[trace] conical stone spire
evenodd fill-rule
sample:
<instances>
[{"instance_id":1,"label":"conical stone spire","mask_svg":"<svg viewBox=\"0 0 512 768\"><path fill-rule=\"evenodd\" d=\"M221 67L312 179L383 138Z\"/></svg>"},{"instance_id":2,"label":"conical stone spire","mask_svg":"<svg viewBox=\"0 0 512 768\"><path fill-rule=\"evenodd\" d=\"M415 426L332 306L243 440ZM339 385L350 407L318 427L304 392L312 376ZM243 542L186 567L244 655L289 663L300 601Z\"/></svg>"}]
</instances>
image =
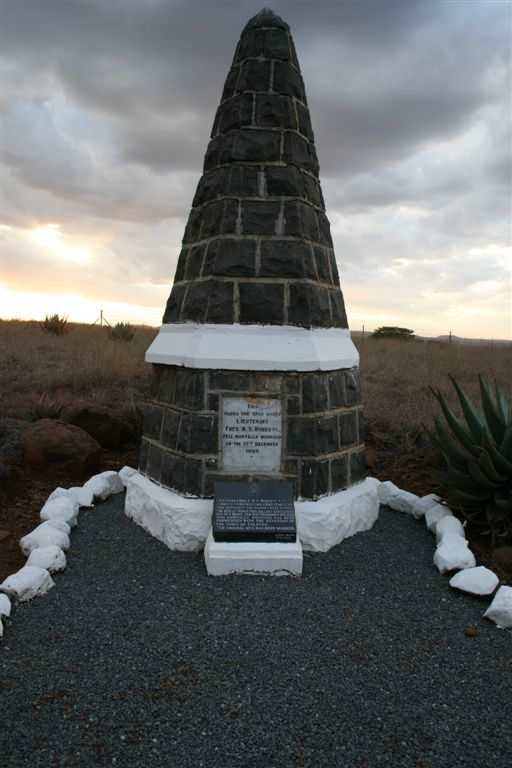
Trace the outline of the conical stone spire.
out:
<instances>
[{"instance_id":1,"label":"conical stone spire","mask_svg":"<svg viewBox=\"0 0 512 768\"><path fill-rule=\"evenodd\" d=\"M333 248L318 176L318 165L304 87L288 24L266 8L249 21L241 35L225 85L186 229L173 287L160 331L145 355L154 372L152 389L145 407L138 471L152 482L144 490L152 499L149 516L162 504L171 511L162 523L162 530L173 530L174 496L159 495L163 489L187 496L212 498L218 480L284 478L293 483L296 497L313 500L342 491L365 478L364 429L357 354L348 330ZM130 498L127 504L137 518L138 501ZM337 530L329 517L328 530ZM184 520L180 501L178 518Z\"/></svg>"},{"instance_id":2,"label":"conical stone spire","mask_svg":"<svg viewBox=\"0 0 512 768\"><path fill-rule=\"evenodd\" d=\"M172 291L163 318L164 323L297 325L306 328L348 328L330 231L318 176L319 169L304 86L292 37L287 24L269 9L262 9L244 28L227 77L205 158L203 174L199 182L186 228Z\"/></svg>"}]
</instances>

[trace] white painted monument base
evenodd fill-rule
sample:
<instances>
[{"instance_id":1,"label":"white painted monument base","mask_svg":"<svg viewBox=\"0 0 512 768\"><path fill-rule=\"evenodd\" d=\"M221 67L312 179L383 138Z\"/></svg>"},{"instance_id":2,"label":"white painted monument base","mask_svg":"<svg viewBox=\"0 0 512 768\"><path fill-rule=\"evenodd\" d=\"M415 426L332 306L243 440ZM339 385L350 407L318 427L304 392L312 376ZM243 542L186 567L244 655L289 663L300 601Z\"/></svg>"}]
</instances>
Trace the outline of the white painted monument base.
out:
<instances>
[{"instance_id":1,"label":"white painted monument base","mask_svg":"<svg viewBox=\"0 0 512 768\"><path fill-rule=\"evenodd\" d=\"M153 482L137 472L127 479L127 491L125 505L125 514L173 550L194 551L200 550L205 544L211 527L213 507L213 500L182 496ZM347 489L314 501L296 501L295 506L298 537L304 550L315 551L327 551L345 539L357 533L372 528L378 517L379 509L378 487L380 482L374 478L367 479Z\"/></svg>"},{"instance_id":2,"label":"white painted monument base","mask_svg":"<svg viewBox=\"0 0 512 768\"><path fill-rule=\"evenodd\" d=\"M302 547L298 539L293 543L269 542L216 542L210 529L204 550L204 559L208 575L217 576L234 574L271 575L279 576L284 575L300 576L302 574L303 560Z\"/></svg>"}]
</instances>

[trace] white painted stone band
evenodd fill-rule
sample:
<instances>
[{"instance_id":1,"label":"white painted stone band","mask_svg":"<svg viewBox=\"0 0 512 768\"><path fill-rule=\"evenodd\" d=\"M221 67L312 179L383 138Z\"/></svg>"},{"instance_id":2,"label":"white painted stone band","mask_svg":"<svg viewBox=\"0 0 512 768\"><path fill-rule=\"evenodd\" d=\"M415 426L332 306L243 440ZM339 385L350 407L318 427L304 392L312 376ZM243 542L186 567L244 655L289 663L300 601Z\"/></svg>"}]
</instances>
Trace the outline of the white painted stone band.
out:
<instances>
[{"instance_id":1,"label":"white painted stone band","mask_svg":"<svg viewBox=\"0 0 512 768\"><path fill-rule=\"evenodd\" d=\"M158 485L137 472L128 478L125 505L125 514L172 550L193 551L203 547L211 527L214 500L182 496ZM347 489L314 501L301 500L295 503L298 536L304 550L325 551L358 532L370 529L378 518L379 508L378 489L379 481L373 478L367 479Z\"/></svg>"},{"instance_id":2,"label":"white painted stone band","mask_svg":"<svg viewBox=\"0 0 512 768\"><path fill-rule=\"evenodd\" d=\"M209 369L273 371L305 371L347 369L357 366L359 362L359 354L351 339L349 329L326 328L306 329L293 326L280 326L205 324L164 324L146 353L146 362Z\"/></svg>"}]
</instances>

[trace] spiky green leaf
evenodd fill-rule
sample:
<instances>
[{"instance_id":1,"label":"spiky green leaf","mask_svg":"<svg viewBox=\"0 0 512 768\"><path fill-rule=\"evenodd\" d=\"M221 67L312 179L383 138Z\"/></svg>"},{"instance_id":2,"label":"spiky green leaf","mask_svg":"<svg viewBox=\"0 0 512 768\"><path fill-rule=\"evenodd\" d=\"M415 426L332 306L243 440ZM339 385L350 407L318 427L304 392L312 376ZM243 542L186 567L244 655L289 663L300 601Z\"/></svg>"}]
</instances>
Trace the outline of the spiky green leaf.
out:
<instances>
[{"instance_id":1,"label":"spiky green leaf","mask_svg":"<svg viewBox=\"0 0 512 768\"><path fill-rule=\"evenodd\" d=\"M462 410L470 431L474 439L478 442L481 437L484 421L482 415L470 399L465 394L454 377L450 376L451 381L457 394Z\"/></svg>"},{"instance_id":2,"label":"spiky green leaf","mask_svg":"<svg viewBox=\"0 0 512 768\"><path fill-rule=\"evenodd\" d=\"M464 448L470 453L475 456L477 456L479 452L479 448L475 443L469 431L465 429L453 412L447 404L445 398L439 390L430 389L438 402L442 410L446 420L452 432Z\"/></svg>"},{"instance_id":3,"label":"spiky green leaf","mask_svg":"<svg viewBox=\"0 0 512 768\"><path fill-rule=\"evenodd\" d=\"M487 425L494 441L499 445L503 438L506 426L503 412L496 401L492 397L489 385L480 374L479 379L481 397L484 414L486 419Z\"/></svg>"}]
</instances>

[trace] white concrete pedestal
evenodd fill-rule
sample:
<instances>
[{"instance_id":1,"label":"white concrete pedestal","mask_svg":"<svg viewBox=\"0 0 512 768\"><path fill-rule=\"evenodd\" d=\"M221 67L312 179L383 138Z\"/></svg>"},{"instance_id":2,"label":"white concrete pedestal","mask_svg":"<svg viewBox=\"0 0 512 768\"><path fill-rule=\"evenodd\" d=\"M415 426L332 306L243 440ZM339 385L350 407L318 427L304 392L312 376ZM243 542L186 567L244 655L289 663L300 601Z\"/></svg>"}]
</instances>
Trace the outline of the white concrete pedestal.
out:
<instances>
[{"instance_id":1,"label":"white concrete pedestal","mask_svg":"<svg viewBox=\"0 0 512 768\"><path fill-rule=\"evenodd\" d=\"M218 542L214 540L211 528L204 549L204 557L208 575L216 576L233 574L276 575L291 575L298 576L302 575L303 560L302 547L298 539L293 543L271 542Z\"/></svg>"}]
</instances>

